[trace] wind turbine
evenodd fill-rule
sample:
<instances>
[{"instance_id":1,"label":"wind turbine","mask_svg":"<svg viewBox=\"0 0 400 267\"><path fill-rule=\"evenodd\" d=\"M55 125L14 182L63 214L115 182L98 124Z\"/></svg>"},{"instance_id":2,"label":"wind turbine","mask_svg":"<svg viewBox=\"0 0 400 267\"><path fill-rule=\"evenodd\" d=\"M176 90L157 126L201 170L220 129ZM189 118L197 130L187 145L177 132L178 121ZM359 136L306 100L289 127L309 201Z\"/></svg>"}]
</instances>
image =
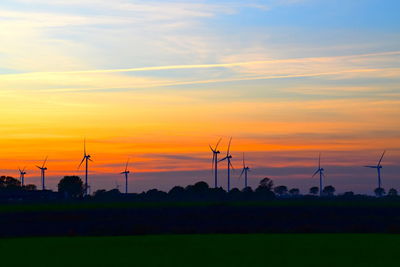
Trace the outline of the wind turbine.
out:
<instances>
[{"instance_id":1,"label":"wind turbine","mask_svg":"<svg viewBox=\"0 0 400 267\"><path fill-rule=\"evenodd\" d=\"M381 169L382 167L381 162L384 156L386 151L384 151L381 157L376 166L364 166L364 167L377 169L378 179L378 187L380 190L381 186Z\"/></svg>"},{"instance_id":2,"label":"wind turbine","mask_svg":"<svg viewBox=\"0 0 400 267\"><path fill-rule=\"evenodd\" d=\"M47 166L46 168L45 165L47 161L47 157L48 159L47 155L44 161L42 166L41 167L37 165L35 166L41 170L41 178L42 186L42 190L45 190L45 171L47 170Z\"/></svg>"},{"instance_id":3,"label":"wind turbine","mask_svg":"<svg viewBox=\"0 0 400 267\"><path fill-rule=\"evenodd\" d=\"M24 186L24 182L25 174L28 174L25 172L25 168L27 167L25 167L21 170L19 167L20 176L21 186Z\"/></svg>"},{"instance_id":4,"label":"wind turbine","mask_svg":"<svg viewBox=\"0 0 400 267\"><path fill-rule=\"evenodd\" d=\"M232 167L233 170L233 167L231 163L232 155L230 153L230 148L232 137L231 137L229 141L227 152L226 156L222 159L217 162L220 162L226 160L227 160L227 167L228 181L227 190L229 193L230 189L230 168Z\"/></svg>"},{"instance_id":5,"label":"wind turbine","mask_svg":"<svg viewBox=\"0 0 400 267\"><path fill-rule=\"evenodd\" d=\"M212 169L214 172L214 180L215 184L214 187L217 188L218 186L218 173L217 169L218 161L218 154L220 154L220 151L216 150L218 149L218 146L222 138L221 137L214 148L209 145L210 148L213 154L212 165Z\"/></svg>"},{"instance_id":6,"label":"wind turbine","mask_svg":"<svg viewBox=\"0 0 400 267\"><path fill-rule=\"evenodd\" d=\"M248 185L247 181L248 175L248 171L250 171L250 169L247 165L246 167L245 160L245 156L243 152L243 168L241 174L239 178L241 178L244 173L245 177L245 189Z\"/></svg>"},{"instance_id":7,"label":"wind turbine","mask_svg":"<svg viewBox=\"0 0 400 267\"><path fill-rule=\"evenodd\" d=\"M318 168L315 172L312 177L313 177L317 174L319 173L320 185L320 189L319 191L321 197L322 195L322 189L323 187L322 182L322 178L326 176L324 174L323 172L325 171L324 168L321 168L321 154L319 154Z\"/></svg>"},{"instance_id":8,"label":"wind turbine","mask_svg":"<svg viewBox=\"0 0 400 267\"><path fill-rule=\"evenodd\" d=\"M85 194L87 197L88 193L88 162L89 160L92 161L91 158L92 157L88 154L86 154L86 141L84 138L84 154L82 160L79 165L78 168L79 169L84 161L85 161Z\"/></svg>"},{"instance_id":9,"label":"wind turbine","mask_svg":"<svg viewBox=\"0 0 400 267\"><path fill-rule=\"evenodd\" d=\"M125 194L128 194L128 175L130 172L128 169L128 168L129 158L126 163L126 166L124 171L119 174L124 174L125 176Z\"/></svg>"}]
</instances>

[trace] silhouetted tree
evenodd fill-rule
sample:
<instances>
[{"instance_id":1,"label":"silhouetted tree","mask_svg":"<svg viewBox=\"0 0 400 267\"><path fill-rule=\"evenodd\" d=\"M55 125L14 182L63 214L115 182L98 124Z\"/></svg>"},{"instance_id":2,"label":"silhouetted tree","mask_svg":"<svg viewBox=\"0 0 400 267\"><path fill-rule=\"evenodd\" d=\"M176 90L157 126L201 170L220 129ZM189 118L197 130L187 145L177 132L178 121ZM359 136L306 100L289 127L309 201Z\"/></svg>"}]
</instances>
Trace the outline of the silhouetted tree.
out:
<instances>
[{"instance_id":1,"label":"silhouetted tree","mask_svg":"<svg viewBox=\"0 0 400 267\"><path fill-rule=\"evenodd\" d=\"M172 198L176 199L178 198L182 198L185 192L185 189L181 186L176 186L172 188L168 193L168 195Z\"/></svg>"},{"instance_id":2,"label":"silhouetted tree","mask_svg":"<svg viewBox=\"0 0 400 267\"><path fill-rule=\"evenodd\" d=\"M96 190L93 195L95 199L111 201L109 200L116 200L120 199L123 194L122 195L120 191L116 188L108 191L103 189Z\"/></svg>"},{"instance_id":3,"label":"silhouetted tree","mask_svg":"<svg viewBox=\"0 0 400 267\"><path fill-rule=\"evenodd\" d=\"M184 188L185 190L185 192L189 192L193 191L193 186L195 185L189 185Z\"/></svg>"},{"instance_id":4,"label":"silhouetted tree","mask_svg":"<svg viewBox=\"0 0 400 267\"><path fill-rule=\"evenodd\" d=\"M248 187L243 188L242 191L243 193L247 194L251 193L249 194L253 193L253 189L252 188L248 186Z\"/></svg>"},{"instance_id":5,"label":"silhouetted tree","mask_svg":"<svg viewBox=\"0 0 400 267\"><path fill-rule=\"evenodd\" d=\"M115 189L112 189L106 192L109 193L111 195L118 196L122 195L121 194L120 190L117 188L113 188Z\"/></svg>"},{"instance_id":6,"label":"silhouetted tree","mask_svg":"<svg viewBox=\"0 0 400 267\"><path fill-rule=\"evenodd\" d=\"M270 179L266 177L260 181L260 182L259 186L256 188L254 197L259 200L265 200L272 199L276 196L275 195L272 191L273 185L273 181Z\"/></svg>"},{"instance_id":7,"label":"silhouetted tree","mask_svg":"<svg viewBox=\"0 0 400 267\"><path fill-rule=\"evenodd\" d=\"M267 191L271 191L273 187L273 182L270 178L266 177L264 178L260 181L258 188L256 189L258 190Z\"/></svg>"},{"instance_id":8,"label":"silhouetted tree","mask_svg":"<svg viewBox=\"0 0 400 267\"><path fill-rule=\"evenodd\" d=\"M288 191L288 188L286 186L282 185L280 186L278 186L274 188L275 195L276 194L280 196L282 196L287 195Z\"/></svg>"},{"instance_id":9,"label":"silhouetted tree","mask_svg":"<svg viewBox=\"0 0 400 267\"><path fill-rule=\"evenodd\" d=\"M221 187L217 187L219 188L213 188L209 190L210 193L210 197L215 201L221 201L225 200L226 196L226 191Z\"/></svg>"},{"instance_id":10,"label":"silhouetted tree","mask_svg":"<svg viewBox=\"0 0 400 267\"><path fill-rule=\"evenodd\" d=\"M145 197L147 200L154 201L158 201L165 200L168 195L165 192L157 190L158 189L151 189L146 192Z\"/></svg>"},{"instance_id":11,"label":"silhouetted tree","mask_svg":"<svg viewBox=\"0 0 400 267\"><path fill-rule=\"evenodd\" d=\"M58 191L69 197L74 198L78 198L83 196L84 187L83 184L82 180L77 176L64 176L66 177L62 178L58 184Z\"/></svg>"},{"instance_id":12,"label":"silhouetted tree","mask_svg":"<svg viewBox=\"0 0 400 267\"><path fill-rule=\"evenodd\" d=\"M107 191L104 189L98 189L100 190L96 190L93 194L94 197L98 197L104 195Z\"/></svg>"},{"instance_id":13,"label":"silhouetted tree","mask_svg":"<svg viewBox=\"0 0 400 267\"><path fill-rule=\"evenodd\" d=\"M350 191L346 192L343 194L343 197L353 197L354 196L354 192Z\"/></svg>"},{"instance_id":14,"label":"silhouetted tree","mask_svg":"<svg viewBox=\"0 0 400 267\"><path fill-rule=\"evenodd\" d=\"M241 200L241 192L238 188L234 188L230 190L228 194L230 199L236 201Z\"/></svg>"},{"instance_id":15,"label":"silhouetted tree","mask_svg":"<svg viewBox=\"0 0 400 267\"><path fill-rule=\"evenodd\" d=\"M248 187L243 188L241 192L242 192L241 197L244 200L251 200L254 196L254 192L252 188L248 186Z\"/></svg>"},{"instance_id":16,"label":"silhouetted tree","mask_svg":"<svg viewBox=\"0 0 400 267\"><path fill-rule=\"evenodd\" d=\"M207 183L203 181L199 181L201 182L198 182L193 185L188 185L185 189L185 198L188 200L195 200L197 201L206 200L209 195L211 192L211 191Z\"/></svg>"},{"instance_id":17,"label":"silhouetted tree","mask_svg":"<svg viewBox=\"0 0 400 267\"><path fill-rule=\"evenodd\" d=\"M22 189L20 181L10 176L1 176L0 179L0 189L11 190L15 190Z\"/></svg>"},{"instance_id":18,"label":"silhouetted tree","mask_svg":"<svg viewBox=\"0 0 400 267\"><path fill-rule=\"evenodd\" d=\"M396 189L392 188L388 191L388 196L394 197L399 195L398 194L398 193Z\"/></svg>"},{"instance_id":19,"label":"silhouetted tree","mask_svg":"<svg viewBox=\"0 0 400 267\"><path fill-rule=\"evenodd\" d=\"M382 188L376 188L374 191L374 192L377 197L381 197L386 194L385 190Z\"/></svg>"},{"instance_id":20,"label":"silhouetted tree","mask_svg":"<svg viewBox=\"0 0 400 267\"><path fill-rule=\"evenodd\" d=\"M329 196L333 196L336 190L333 186L329 185L330 186L325 186L322 192L323 192L324 195Z\"/></svg>"},{"instance_id":21,"label":"silhouetted tree","mask_svg":"<svg viewBox=\"0 0 400 267\"><path fill-rule=\"evenodd\" d=\"M199 193L207 193L209 189L209 185L205 182L204 181L200 181L200 182L195 183L191 189L194 191L192 192Z\"/></svg>"},{"instance_id":22,"label":"silhouetted tree","mask_svg":"<svg viewBox=\"0 0 400 267\"><path fill-rule=\"evenodd\" d=\"M25 190L29 191L33 191L37 190L37 189L36 185L32 184L27 184L29 185L25 185L24 188Z\"/></svg>"},{"instance_id":23,"label":"silhouetted tree","mask_svg":"<svg viewBox=\"0 0 400 267\"><path fill-rule=\"evenodd\" d=\"M300 190L297 188L293 188L289 190L289 192L291 196L299 196L300 194Z\"/></svg>"},{"instance_id":24,"label":"silhouetted tree","mask_svg":"<svg viewBox=\"0 0 400 267\"><path fill-rule=\"evenodd\" d=\"M317 195L319 191L319 188L317 187L312 187L309 189L309 193L313 195Z\"/></svg>"}]
</instances>

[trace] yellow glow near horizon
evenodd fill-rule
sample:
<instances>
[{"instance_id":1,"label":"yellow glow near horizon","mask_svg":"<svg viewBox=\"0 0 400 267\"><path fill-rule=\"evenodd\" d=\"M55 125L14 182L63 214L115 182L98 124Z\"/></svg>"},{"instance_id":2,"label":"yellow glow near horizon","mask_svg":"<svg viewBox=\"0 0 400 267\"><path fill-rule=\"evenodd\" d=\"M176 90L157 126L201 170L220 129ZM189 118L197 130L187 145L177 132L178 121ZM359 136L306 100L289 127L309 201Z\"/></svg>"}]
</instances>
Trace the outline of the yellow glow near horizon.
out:
<instances>
[{"instance_id":1,"label":"yellow glow near horizon","mask_svg":"<svg viewBox=\"0 0 400 267\"><path fill-rule=\"evenodd\" d=\"M375 121L363 119L380 117L380 125L384 125L385 129L395 131L399 125L393 124L400 101L394 100L387 100L355 102L351 100L305 100L300 102L291 100L268 101L264 100L209 102L206 93L204 98L170 90L163 93L151 94L139 92L60 94L50 95L31 93L18 97L11 95L0 100L0 112L6 115L0 120L3 130L0 142L3 169L18 162L38 162L46 155L50 155L54 171L74 170L82 153L82 139L86 135L91 153L96 155L98 165L116 164L123 161L128 157L141 161L142 171L150 171L159 170L161 164L155 155L172 154L199 153L207 157L208 153L207 146L220 136L227 136L227 132L234 137L233 148L237 151L255 152L260 151L302 151L319 150L344 151L370 149L382 149L389 141L394 148L400 146L400 142L395 138L381 140L370 136L360 137L351 133L357 128L357 133L375 131L377 127ZM187 162L174 168L180 170L209 167L201 163ZM318 141L306 136L312 132L329 136ZM113 172L118 167L98 167L96 171ZM329 135L346 134L349 137L337 140ZM143 156L154 154L154 160ZM336 115L331 118L326 116L332 112Z\"/></svg>"}]
</instances>

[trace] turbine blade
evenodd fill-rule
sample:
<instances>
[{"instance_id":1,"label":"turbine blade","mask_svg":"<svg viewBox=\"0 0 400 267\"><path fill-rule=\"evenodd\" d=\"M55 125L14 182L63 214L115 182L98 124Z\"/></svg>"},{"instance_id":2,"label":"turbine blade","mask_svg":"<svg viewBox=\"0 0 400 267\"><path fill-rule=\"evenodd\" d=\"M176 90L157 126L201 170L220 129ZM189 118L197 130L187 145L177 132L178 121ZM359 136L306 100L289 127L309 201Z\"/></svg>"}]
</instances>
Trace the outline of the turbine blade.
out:
<instances>
[{"instance_id":1,"label":"turbine blade","mask_svg":"<svg viewBox=\"0 0 400 267\"><path fill-rule=\"evenodd\" d=\"M319 169L315 171L315 173L311 176L313 177L321 170Z\"/></svg>"},{"instance_id":2,"label":"turbine blade","mask_svg":"<svg viewBox=\"0 0 400 267\"><path fill-rule=\"evenodd\" d=\"M37 168L41 169L43 168L37 165L35 165Z\"/></svg>"},{"instance_id":3,"label":"turbine blade","mask_svg":"<svg viewBox=\"0 0 400 267\"><path fill-rule=\"evenodd\" d=\"M223 161L227 159L227 157L223 157L225 158L218 160L218 162L219 162Z\"/></svg>"},{"instance_id":4,"label":"turbine blade","mask_svg":"<svg viewBox=\"0 0 400 267\"><path fill-rule=\"evenodd\" d=\"M321 163L320 165L321 161L321 153L319 153L319 168L318 166L319 170L321 167Z\"/></svg>"},{"instance_id":5,"label":"turbine blade","mask_svg":"<svg viewBox=\"0 0 400 267\"><path fill-rule=\"evenodd\" d=\"M86 157L86 136L84 139L84 154Z\"/></svg>"},{"instance_id":6,"label":"turbine blade","mask_svg":"<svg viewBox=\"0 0 400 267\"><path fill-rule=\"evenodd\" d=\"M47 162L48 157L47 155L43 163L42 168L45 167L46 162Z\"/></svg>"},{"instance_id":7,"label":"turbine blade","mask_svg":"<svg viewBox=\"0 0 400 267\"><path fill-rule=\"evenodd\" d=\"M365 166L363 167L373 168L377 168L377 166Z\"/></svg>"},{"instance_id":8,"label":"turbine blade","mask_svg":"<svg viewBox=\"0 0 400 267\"><path fill-rule=\"evenodd\" d=\"M240 179L245 171L244 167L239 177L239 179Z\"/></svg>"},{"instance_id":9,"label":"turbine blade","mask_svg":"<svg viewBox=\"0 0 400 267\"><path fill-rule=\"evenodd\" d=\"M220 138L215 147L215 152L217 150L218 146L222 139L223 138Z\"/></svg>"},{"instance_id":10,"label":"turbine blade","mask_svg":"<svg viewBox=\"0 0 400 267\"><path fill-rule=\"evenodd\" d=\"M377 165L378 166L380 166L380 164L384 156L386 151L384 151Z\"/></svg>"},{"instance_id":11,"label":"turbine blade","mask_svg":"<svg viewBox=\"0 0 400 267\"><path fill-rule=\"evenodd\" d=\"M234 170L235 169L232 164L230 160L229 162L230 167L231 165L232 170Z\"/></svg>"},{"instance_id":12,"label":"turbine blade","mask_svg":"<svg viewBox=\"0 0 400 267\"><path fill-rule=\"evenodd\" d=\"M229 141L227 152L227 156L229 156L230 148L231 143L232 139L232 136Z\"/></svg>"},{"instance_id":13,"label":"turbine blade","mask_svg":"<svg viewBox=\"0 0 400 267\"><path fill-rule=\"evenodd\" d=\"M213 153L214 152L216 151L211 147L211 146L210 144L209 147Z\"/></svg>"},{"instance_id":14,"label":"turbine blade","mask_svg":"<svg viewBox=\"0 0 400 267\"><path fill-rule=\"evenodd\" d=\"M127 170L128 165L129 161L129 157L126 164L125 173Z\"/></svg>"},{"instance_id":15,"label":"turbine blade","mask_svg":"<svg viewBox=\"0 0 400 267\"><path fill-rule=\"evenodd\" d=\"M78 167L79 170L86 157L83 157L83 158Z\"/></svg>"},{"instance_id":16,"label":"turbine blade","mask_svg":"<svg viewBox=\"0 0 400 267\"><path fill-rule=\"evenodd\" d=\"M243 151L243 166L245 169L245 155Z\"/></svg>"},{"instance_id":17,"label":"turbine blade","mask_svg":"<svg viewBox=\"0 0 400 267\"><path fill-rule=\"evenodd\" d=\"M26 167L25 165L22 171L25 171Z\"/></svg>"}]
</instances>

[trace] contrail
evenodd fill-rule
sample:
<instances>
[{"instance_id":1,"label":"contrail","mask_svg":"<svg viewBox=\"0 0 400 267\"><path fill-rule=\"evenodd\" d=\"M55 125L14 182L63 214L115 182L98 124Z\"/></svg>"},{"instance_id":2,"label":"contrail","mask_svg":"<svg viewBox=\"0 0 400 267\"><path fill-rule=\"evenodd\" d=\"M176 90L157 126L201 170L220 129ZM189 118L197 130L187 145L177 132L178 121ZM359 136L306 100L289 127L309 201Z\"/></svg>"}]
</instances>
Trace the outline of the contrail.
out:
<instances>
[{"instance_id":1,"label":"contrail","mask_svg":"<svg viewBox=\"0 0 400 267\"><path fill-rule=\"evenodd\" d=\"M197 69L218 68L225 68L243 66L249 65L266 64L289 63L298 63L310 61L326 61L338 59L347 59L367 57L383 56L394 55L400 55L400 51L392 51L386 52L352 55L343 56L327 57L313 57L305 58L283 59L264 60L256 61L226 63L204 64L182 65L155 66L151 67L126 68L118 69L101 69L91 70L71 71L49 72L30 72L10 74L0 74L0 76L6 76L10 77L15 76L24 76L45 75L68 74L92 74L111 73L134 72L156 71L161 70Z\"/></svg>"},{"instance_id":2,"label":"contrail","mask_svg":"<svg viewBox=\"0 0 400 267\"><path fill-rule=\"evenodd\" d=\"M232 82L239 81L262 80L277 79L294 78L326 76L333 75L355 73L367 73L378 72L384 70L394 70L400 72L400 68L386 68L384 69L357 69L338 71L329 72L311 73L298 74L280 75L258 76L250 76L233 78L219 79L207 80L185 81L179 82L153 83L146 85L135 86L135 85L130 86L116 87L109 87L87 88L73 88L51 89L36 90L35 92L41 91L46 92L68 92L91 91L97 91L125 89L130 89L162 87L189 85L200 84L217 83Z\"/></svg>"}]
</instances>

